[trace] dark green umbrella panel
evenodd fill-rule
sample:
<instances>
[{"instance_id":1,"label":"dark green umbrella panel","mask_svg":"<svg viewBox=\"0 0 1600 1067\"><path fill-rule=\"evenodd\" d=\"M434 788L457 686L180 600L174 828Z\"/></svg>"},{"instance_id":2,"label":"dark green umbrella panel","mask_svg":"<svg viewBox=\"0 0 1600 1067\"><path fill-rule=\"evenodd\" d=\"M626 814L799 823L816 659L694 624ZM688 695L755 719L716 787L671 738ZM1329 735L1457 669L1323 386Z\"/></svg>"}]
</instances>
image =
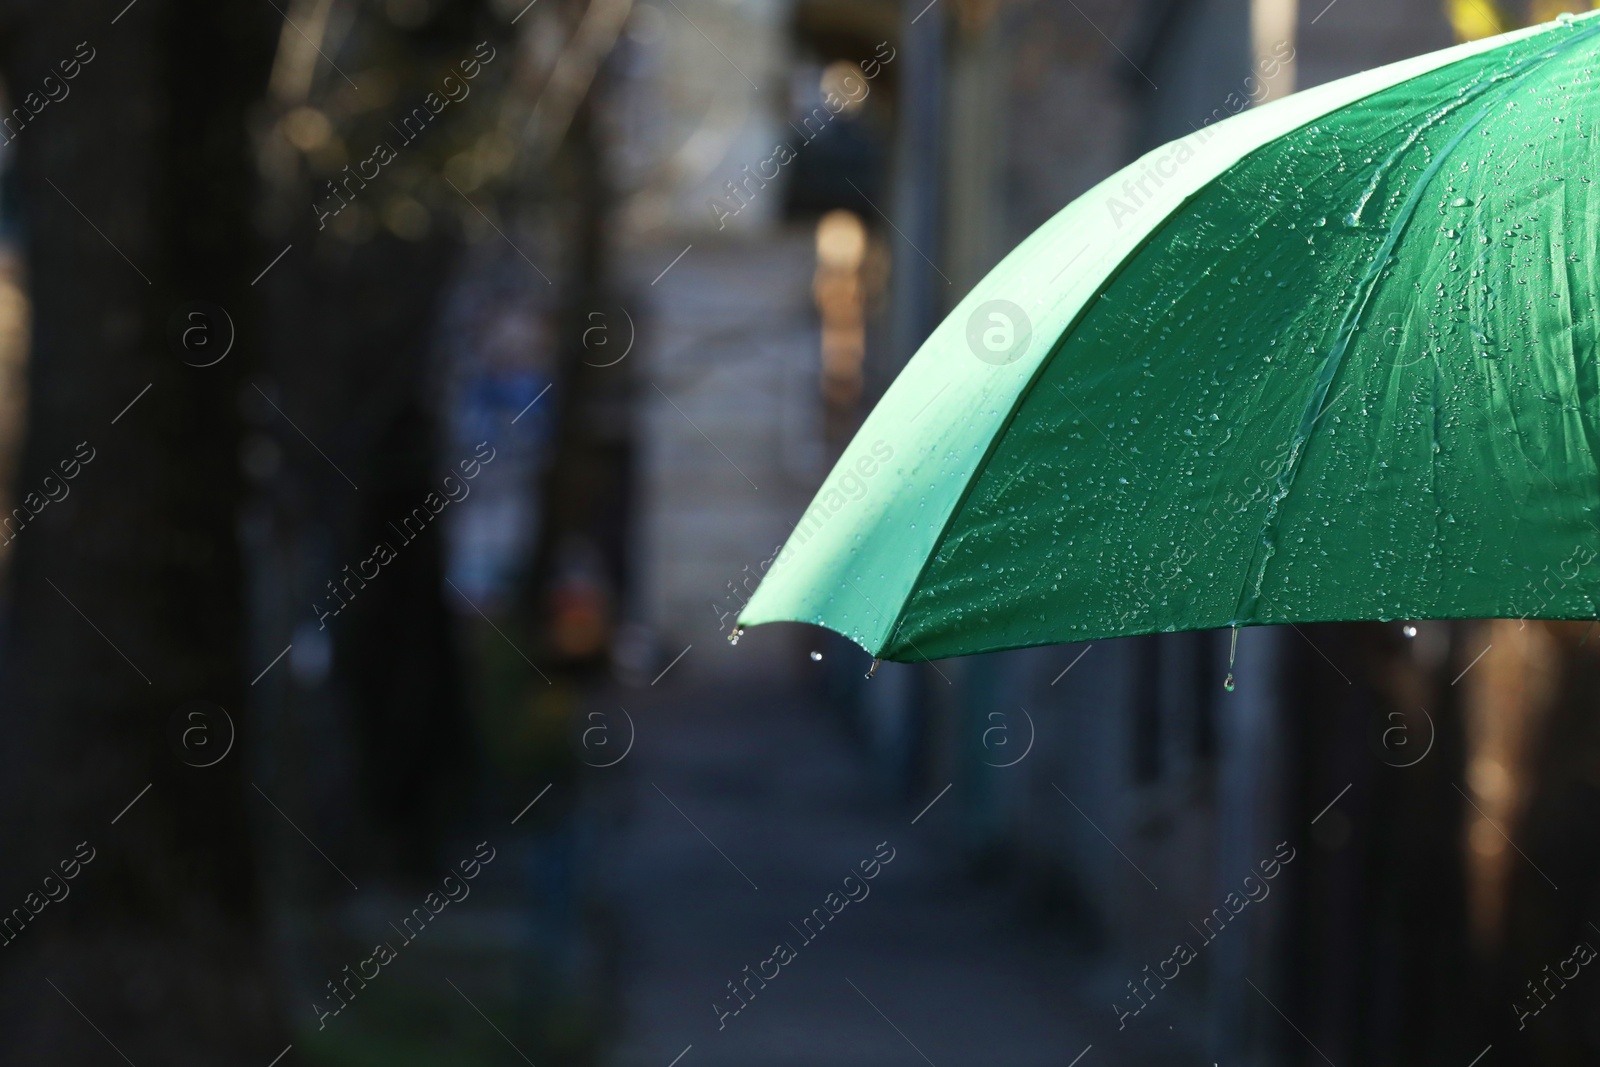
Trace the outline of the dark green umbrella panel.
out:
<instances>
[{"instance_id":1,"label":"dark green umbrella panel","mask_svg":"<svg viewBox=\"0 0 1600 1067\"><path fill-rule=\"evenodd\" d=\"M1405 61L1290 96L1153 151L1069 205L999 264L932 334L863 425L748 603L741 624L793 619L832 628L886 659L915 660L1118 635L1286 622L1472 617L1596 618L1600 606L1600 364L1595 337L1600 306L1600 187L1597 183L1600 21L1587 15Z\"/></svg>"}]
</instances>

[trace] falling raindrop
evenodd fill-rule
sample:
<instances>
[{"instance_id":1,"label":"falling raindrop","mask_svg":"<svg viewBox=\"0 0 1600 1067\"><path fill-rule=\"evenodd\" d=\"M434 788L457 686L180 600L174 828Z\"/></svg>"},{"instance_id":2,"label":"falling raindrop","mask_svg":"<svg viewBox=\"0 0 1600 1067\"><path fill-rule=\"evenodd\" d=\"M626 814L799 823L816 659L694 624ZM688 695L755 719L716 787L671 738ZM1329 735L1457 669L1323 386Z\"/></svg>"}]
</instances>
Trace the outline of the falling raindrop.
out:
<instances>
[{"instance_id":1,"label":"falling raindrop","mask_svg":"<svg viewBox=\"0 0 1600 1067\"><path fill-rule=\"evenodd\" d=\"M818 651L812 651L810 654L810 659L814 662L820 662L824 656Z\"/></svg>"},{"instance_id":2,"label":"falling raindrop","mask_svg":"<svg viewBox=\"0 0 1600 1067\"><path fill-rule=\"evenodd\" d=\"M728 641L730 645L737 645L744 632L743 628L736 628L728 637Z\"/></svg>"},{"instance_id":3,"label":"falling raindrop","mask_svg":"<svg viewBox=\"0 0 1600 1067\"><path fill-rule=\"evenodd\" d=\"M1416 637L1418 631L1415 625L1407 624L1403 626L1403 634L1407 639Z\"/></svg>"}]
</instances>

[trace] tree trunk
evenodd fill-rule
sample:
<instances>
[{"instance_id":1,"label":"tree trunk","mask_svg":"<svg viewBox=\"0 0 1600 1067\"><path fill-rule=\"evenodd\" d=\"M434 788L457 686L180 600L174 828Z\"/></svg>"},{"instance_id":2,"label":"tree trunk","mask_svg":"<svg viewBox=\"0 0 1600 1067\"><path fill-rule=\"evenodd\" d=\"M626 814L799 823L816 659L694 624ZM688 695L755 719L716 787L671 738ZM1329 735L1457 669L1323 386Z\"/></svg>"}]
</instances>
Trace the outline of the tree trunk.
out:
<instances>
[{"instance_id":1,"label":"tree trunk","mask_svg":"<svg viewBox=\"0 0 1600 1067\"><path fill-rule=\"evenodd\" d=\"M0 61L12 107L55 96L21 127L10 125L34 314L29 410L17 499L59 498L8 528L15 556L5 679L6 745L0 764L4 804L0 915L24 909L0 941L0 1062L107 1062L109 1043L134 1063L267 1062L288 1041L276 1019L262 957L248 823L258 815L244 760L250 744L236 513L240 499L238 401L257 335L250 280L266 262L249 225L255 188L245 116L263 91L278 27L272 8L194 0L141 0L137 3L38 0L0 15ZM173 716L192 701L212 701L227 711L176 723ZM170 323L195 328L187 354L169 340ZM224 308L227 316L186 317L196 299ZM187 365L211 360L234 329L239 339L225 359L208 367ZM33 908L45 891L62 899Z\"/></svg>"}]
</instances>

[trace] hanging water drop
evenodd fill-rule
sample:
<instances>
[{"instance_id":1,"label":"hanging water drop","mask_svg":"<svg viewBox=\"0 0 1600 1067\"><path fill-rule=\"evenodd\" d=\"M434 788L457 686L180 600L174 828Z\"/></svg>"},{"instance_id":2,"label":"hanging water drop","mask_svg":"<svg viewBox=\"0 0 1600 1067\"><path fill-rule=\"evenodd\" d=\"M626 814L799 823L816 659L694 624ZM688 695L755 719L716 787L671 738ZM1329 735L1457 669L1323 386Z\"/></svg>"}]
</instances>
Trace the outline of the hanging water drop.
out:
<instances>
[{"instance_id":1,"label":"hanging water drop","mask_svg":"<svg viewBox=\"0 0 1600 1067\"><path fill-rule=\"evenodd\" d=\"M1236 625L1231 628L1230 649L1227 675L1224 681L1224 689L1229 692L1234 692L1235 684L1233 672L1236 660L1238 629Z\"/></svg>"},{"instance_id":2,"label":"hanging water drop","mask_svg":"<svg viewBox=\"0 0 1600 1067\"><path fill-rule=\"evenodd\" d=\"M1416 637L1418 631L1415 625L1407 624L1403 626L1403 635L1408 639Z\"/></svg>"},{"instance_id":3,"label":"hanging water drop","mask_svg":"<svg viewBox=\"0 0 1600 1067\"><path fill-rule=\"evenodd\" d=\"M821 652L817 651L812 651L810 654L810 659L814 662L820 662L823 657Z\"/></svg>"},{"instance_id":4,"label":"hanging water drop","mask_svg":"<svg viewBox=\"0 0 1600 1067\"><path fill-rule=\"evenodd\" d=\"M744 628L736 628L728 637L728 641L730 645L737 645L744 632Z\"/></svg>"}]
</instances>

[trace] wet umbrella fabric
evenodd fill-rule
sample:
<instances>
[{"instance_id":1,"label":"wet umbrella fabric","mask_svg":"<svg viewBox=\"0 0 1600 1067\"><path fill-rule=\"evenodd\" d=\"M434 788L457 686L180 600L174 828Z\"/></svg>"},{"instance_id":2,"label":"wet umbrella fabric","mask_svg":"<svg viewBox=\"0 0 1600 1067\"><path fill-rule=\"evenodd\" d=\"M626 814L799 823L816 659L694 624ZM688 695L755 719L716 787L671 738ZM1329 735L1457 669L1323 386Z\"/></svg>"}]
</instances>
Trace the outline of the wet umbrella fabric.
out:
<instances>
[{"instance_id":1,"label":"wet umbrella fabric","mask_svg":"<svg viewBox=\"0 0 1600 1067\"><path fill-rule=\"evenodd\" d=\"M1599 20L1587 15L1425 56L1295 94L1156 150L1071 203L983 279L921 347L845 451L742 613L741 625L792 619L827 626L886 659L908 661L1110 636L1281 622L1472 617L1596 618L1600 608L1600 200Z\"/></svg>"}]
</instances>

